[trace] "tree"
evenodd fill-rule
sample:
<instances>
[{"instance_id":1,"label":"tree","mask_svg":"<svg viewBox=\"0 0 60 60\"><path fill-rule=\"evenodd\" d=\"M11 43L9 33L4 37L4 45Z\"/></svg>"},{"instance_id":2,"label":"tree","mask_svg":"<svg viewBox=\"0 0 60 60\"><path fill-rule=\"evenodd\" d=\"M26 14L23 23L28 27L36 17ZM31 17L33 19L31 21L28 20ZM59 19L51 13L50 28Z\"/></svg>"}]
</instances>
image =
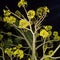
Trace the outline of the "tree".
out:
<instances>
[{"instance_id":1,"label":"tree","mask_svg":"<svg viewBox=\"0 0 60 60\"><path fill-rule=\"evenodd\" d=\"M57 52L60 47L60 44L57 46L55 50L49 48L51 48L55 47L53 46L53 42L57 41L56 42L60 41L60 37L57 31L52 32L52 26L50 25L43 26L42 23L45 18L50 11L47 6L41 7L40 7L35 11L31 9L32 10L27 11L25 7L26 5L27 7L27 1L23 0L20 0L17 5L18 5L19 8L23 7L26 14L27 18L22 14L20 14L22 13L18 10L17 9L15 13L11 12L9 8L6 6L6 9L3 9L4 15L3 19L4 25L5 26L7 26L10 31L11 29L12 27L13 29L14 30L10 32L8 31L9 32L5 32L1 30L0 33L0 48L2 52L2 56L1 56L3 59L4 60L6 59L5 56L8 55L8 57L12 60L15 58L20 60L25 58L26 55L27 60L55 60L59 58L60 58L60 57L53 57L53 55ZM39 55L40 51L39 53L38 51L40 47L42 51L42 55L40 57ZM48 52L46 51L49 49L50 49ZM6 38L3 36L7 36ZM27 51L29 52L26 52Z\"/></svg>"}]
</instances>

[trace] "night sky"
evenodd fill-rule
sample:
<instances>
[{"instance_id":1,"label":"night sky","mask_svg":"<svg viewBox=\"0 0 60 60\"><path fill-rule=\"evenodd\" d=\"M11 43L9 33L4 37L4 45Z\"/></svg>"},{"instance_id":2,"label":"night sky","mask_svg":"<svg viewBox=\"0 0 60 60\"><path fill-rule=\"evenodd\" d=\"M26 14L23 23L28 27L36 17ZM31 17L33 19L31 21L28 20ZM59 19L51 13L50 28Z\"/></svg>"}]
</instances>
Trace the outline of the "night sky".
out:
<instances>
[{"instance_id":1,"label":"night sky","mask_svg":"<svg viewBox=\"0 0 60 60\"><path fill-rule=\"evenodd\" d=\"M44 21L44 24L48 25L52 25L55 30L59 30L60 32L60 0L26 0L28 1L28 5L27 10L32 9L36 10L38 7L43 6L48 6L48 7L50 10L50 12ZM0 15L2 15L2 9L5 8L6 4L10 9L10 10L14 12L15 10L19 9L17 6L17 4L19 0L13 0L15 1L11 0L0 0ZM22 11L22 10L21 9L21 11Z\"/></svg>"}]
</instances>

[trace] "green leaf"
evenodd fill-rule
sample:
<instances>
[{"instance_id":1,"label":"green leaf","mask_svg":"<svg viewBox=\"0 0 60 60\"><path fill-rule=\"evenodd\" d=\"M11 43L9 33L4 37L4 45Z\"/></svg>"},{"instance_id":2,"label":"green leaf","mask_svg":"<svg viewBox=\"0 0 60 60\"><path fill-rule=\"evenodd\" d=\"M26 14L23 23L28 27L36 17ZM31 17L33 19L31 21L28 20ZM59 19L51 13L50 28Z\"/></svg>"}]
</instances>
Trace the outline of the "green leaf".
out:
<instances>
[{"instance_id":1,"label":"green leaf","mask_svg":"<svg viewBox=\"0 0 60 60\"><path fill-rule=\"evenodd\" d=\"M4 47L7 48L11 47L13 44L13 43L12 39L8 38L4 43Z\"/></svg>"},{"instance_id":2,"label":"green leaf","mask_svg":"<svg viewBox=\"0 0 60 60\"><path fill-rule=\"evenodd\" d=\"M32 43L33 37L31 32L27 30L27 32L24 28L23 33L24 31L25 36L28 40L31 45L32 45Z\"/></svg>"}]
</instances>

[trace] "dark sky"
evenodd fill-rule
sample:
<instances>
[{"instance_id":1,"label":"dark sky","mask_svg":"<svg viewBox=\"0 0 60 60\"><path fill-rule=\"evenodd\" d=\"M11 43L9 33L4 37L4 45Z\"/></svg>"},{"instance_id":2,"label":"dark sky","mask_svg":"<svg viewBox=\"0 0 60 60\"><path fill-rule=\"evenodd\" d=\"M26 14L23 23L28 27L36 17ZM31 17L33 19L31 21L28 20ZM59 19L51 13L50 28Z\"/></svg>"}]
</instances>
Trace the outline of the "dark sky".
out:
<instances>
[{"instance_id":1,"label":"dark sky","mask_svg":"<svg viewBox=\"0 0 60 60\"><path fill-rule=\"evenodd\" d=\"M39 6L43 6L47 5L50 10L50 14L49 12L48 16L44 22L46 22L43 24L49 24L55 26L53 27L59 30L60 30L60 0L27 0L28 2L28 8L26 9L32 9L36 10ZM2 12L2 8L5 8L6 4L10 9L12 11L16 11L14 10L19 9L17 6L17 2L20 0L0 0L0 16Z\"/></svg>"}]
</instances>

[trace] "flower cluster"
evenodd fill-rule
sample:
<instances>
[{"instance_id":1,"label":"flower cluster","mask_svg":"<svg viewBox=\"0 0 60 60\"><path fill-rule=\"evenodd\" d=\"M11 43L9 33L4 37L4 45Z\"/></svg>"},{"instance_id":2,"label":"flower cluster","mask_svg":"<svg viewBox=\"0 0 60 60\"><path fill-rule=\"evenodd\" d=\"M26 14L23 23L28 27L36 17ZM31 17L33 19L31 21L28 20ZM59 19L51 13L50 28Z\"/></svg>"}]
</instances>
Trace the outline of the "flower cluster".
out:
<instances>
[{"instance_id":1,"label":"flower cluster","mask_svg":"<svg viewBox=\"0 0 60 60\"><path fill-rule=\"evenodd\" d=\"M5 52L10 58L13 54L12 48L7 48L6 47Z\"/></svg>"},{"instance_id":2,"label":"flower cluster","mask_svg":"<svg viewBox=\"0 0 60 60\"><path fill-rule=\"evenodd\" d=\"M42 38L47 38L49 35L49 33L44 29L43 28L40 32L40 36L44 37Z\"/></svg>"},{"instance_id":3,"label":"flower cluster","mask_svg":"<svg viewBox=\"0 0 60 60\"><path fill-rule=\"evenodd\" d=\"M10 24L12 24L16 22L16 18L13 16L11 16L11 13L7 10L3 10L4 14L4 19L3 17L4 22L6 22Z\"/></svg>"},{"instance_id":4,"label":"flower cluster","mask_svg":"<svg viewBox=\"0 0 60 60\"><path fill-rule=\"evenodd\" d=\"M19 22L19 28L27 28L25 27L29 26L29 22L25 19L21 19Z\"/></svg>"},{"instance_id":5,"label":"flower cluster","mask_svg":"<svg viewBox=\"0 0 60 60\"><path fill-rule=\"evenodd\" d=\"M60 37L57 31L55 31L53 32L54 40L60 40Z\"/></svg>"},{"instance_id":6,"label":"flower cluster","mask_svg":"<svg viewBox=\"0 0 60 60\"><path fill-rule=\"evenodd\" d=\"M52 26L50 25L46 25L48 26L43 26L43 27L49 34L49 38L52 34L52 30L51 32L52 29Z\"/></svg>"},{"instance_id":7,"label":"flower cluster","mask_svg":"<svg viewBox=\"0 0 60 60\"><path fill-rule=\"evenodd\" d=\"M13 54L15 57L17 54L17 58L18 56L21 60L24 56L24 52L22 50L16 49Z\"/></svg>"},{"instance_id":8,"label":"flower cluster","mask_svg":"<svg viewBox=\"0 0 60 60\"><path fill-rule=\"evenodd\" d=\"M3 8L4 16L9 16L11 14L8 10L4 10Z\"/></svg>"},{"instance_id":9,"label":"flower cluster","mask_svg":"<svg viewBox=\"0 0 60 60\"><path fill-rule=\"evenodd\" d=\"M50 55L55 51L51 50L47 53Z\"/></svg>"},{"instance_id":10,"label":"flower cluster","mask_svg":"<svg viewBox=\"0 0 60 60\"><path fill-rule=\"evenodd\" d=\"M20 0L18 3L18 4L19 9L22 5L23 6L27 5L27 1L23 0Z\"/></svg>"},{"instance_id":11,"label":"flower cluster","mask_svg":"<svg viewBox=\"0 0 60 60\"><path fill-rule=\"evenodd\" d=\"M33 10L29 10L27 14L28 18L30 19L34 18L35 14L35 11Z\"/></svg>"},{"instance_id":12,"label":"flower cluster","mask_svg":"<svg viewBox=\"0 0 60 60\"><path fill-rule=\"evenodd\" d=\"M4 22L6 22L10 24L12 24L16 22L16 18L14 16L10 16L8 17L4 17Z\"/></svg>"},{"instance_id":13,"label":"flower cluster","mask_svg":"<svg viewBox=\"0 0 60 60\"><path fill-rule=\"evenodd\" d=\"M5 49L5 53L10 57L14 56L15 57L19 57L21 60L24 56L24 54L23 50L19 49L23 46L20 44L18 44L18 46L11 48L7 48Z\"/></svg>"},{"instance_id":14,"label":"flower cluster","mask_svg":"<svg viewBox=\"0 0 60 60\"><path fill-rule=\"evenodd\" d=\"M42 26L48 31L52 30L52 26L48 25L46 26Z\"/></svg>"},{"instance_id":15,"label":"flower cluster","mask_svg":"<svg viewBox=\"0 0 60 60\"><path fill-rule=\"evenodd\" d=\"M43 14L45 13L49 13L50 12L47 6L43 7L41 7L37 9L36 14L39 18L42 17Z\"/></svg>"}]
</instances>

